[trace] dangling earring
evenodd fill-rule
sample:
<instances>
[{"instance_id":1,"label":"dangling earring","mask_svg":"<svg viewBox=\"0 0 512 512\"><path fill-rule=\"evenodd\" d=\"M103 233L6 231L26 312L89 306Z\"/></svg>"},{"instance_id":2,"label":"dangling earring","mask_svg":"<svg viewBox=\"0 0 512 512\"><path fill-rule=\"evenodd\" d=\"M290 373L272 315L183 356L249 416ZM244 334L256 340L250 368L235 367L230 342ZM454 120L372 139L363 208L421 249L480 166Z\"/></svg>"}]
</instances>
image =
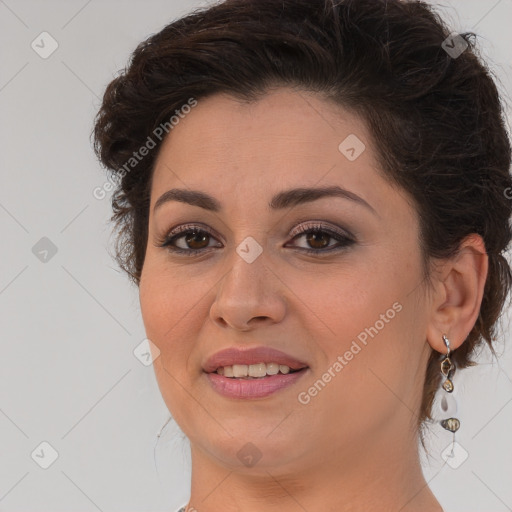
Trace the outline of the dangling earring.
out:
<instances>
[{"instance_id":1,"label":"dangling earring","mask_svg":"<svg viewBox=\"0 0 512 512\"><path fill-rule=\"evenodd\" d=\"M448 417L440 421L441 426L454 434L454 442L455 440L455 432L460 428L460 422L457 418L453 417L457 409L457 406L455 398L452 394L454 387L452 380L455 372L455 364L451 361L450 356L451 352L449 340L445 334L441 335L447 348L447 352L440 364L441 373L445 379L442 385L444 392L440 402L440 411L443 415Z\"/></svg>"}]
</instances>

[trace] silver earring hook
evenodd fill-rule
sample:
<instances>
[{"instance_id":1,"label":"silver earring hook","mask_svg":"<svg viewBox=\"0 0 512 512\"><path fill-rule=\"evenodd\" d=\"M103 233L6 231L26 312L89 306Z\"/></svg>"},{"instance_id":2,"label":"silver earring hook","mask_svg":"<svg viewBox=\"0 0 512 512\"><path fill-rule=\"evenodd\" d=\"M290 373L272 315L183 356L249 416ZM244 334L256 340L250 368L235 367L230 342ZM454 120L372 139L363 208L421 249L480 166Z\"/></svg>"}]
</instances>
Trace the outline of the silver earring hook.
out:
<instances>
[{"instance_id":1,"label":"silver earring hook","mask_svg":"<svg viewBox=\"0 0 512 512\"><path fill-rule=\"evenodd\" d=\"M447 352L446 357L449 357L451 351L450 346L450 342L446 335L444 334L443 333L442 338L447 348Z\"/></svg>"}]
</instances>

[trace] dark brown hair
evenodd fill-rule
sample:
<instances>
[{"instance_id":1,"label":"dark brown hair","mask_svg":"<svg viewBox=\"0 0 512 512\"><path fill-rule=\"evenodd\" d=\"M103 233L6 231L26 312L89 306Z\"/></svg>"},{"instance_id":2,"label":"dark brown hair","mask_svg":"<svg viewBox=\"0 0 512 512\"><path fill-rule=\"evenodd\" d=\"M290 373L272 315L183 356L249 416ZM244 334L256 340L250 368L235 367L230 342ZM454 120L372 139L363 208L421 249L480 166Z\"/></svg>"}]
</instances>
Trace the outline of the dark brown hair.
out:
<instances>
[{"instance_id":1,"label":"dark brown hair","mask_svg":"<svg viewBox=\"0 0 512 512\"><path fill-rule=\"evenodd\" d=\"M464 343L452 355L458 369L475 364L470 358L484 339L495 356L492 340L512 282L511 268L503 255L511 239L510 217L512 204L511 147L504 121L504 109L491 73L477 53L474 33L461 33L458 42L468 46L459 56L450 55L441 44L451 35L445 23L429 4L421 1L380 0L231 0L198 10L171 23L138 45L125 69L107 86L94 126L94 148L103 165L120 178L112 199L113 216L118 232L116 255L120 265L138 285L147 245L151 175L160 144L126 173L126 163L153 132L192 98L199 100L220 92L248 101L256 100L274 87L287 86L313 92L356 113L366 122L384 174L393 183L405 190L412 198L420 218L421 246L428 281L428 262L455 255L465 237L475 232L483 237L489 258L489 270L479 317ZM418 426L421 432L440 383L439 353L432 350L427 369Z\"/></svg>"}]
</instances>

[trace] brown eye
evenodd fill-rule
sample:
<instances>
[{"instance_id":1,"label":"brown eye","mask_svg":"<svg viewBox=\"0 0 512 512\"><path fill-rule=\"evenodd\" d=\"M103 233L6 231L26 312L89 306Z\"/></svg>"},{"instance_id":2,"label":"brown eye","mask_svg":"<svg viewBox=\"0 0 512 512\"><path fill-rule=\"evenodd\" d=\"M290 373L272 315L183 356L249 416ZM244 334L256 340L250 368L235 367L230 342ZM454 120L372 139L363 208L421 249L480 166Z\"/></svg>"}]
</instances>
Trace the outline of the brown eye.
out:
<instances>
[{"instance_id":1,"label":"brown eye","mask_svg":"<svg viewBox=\"0 0 512 512\"><path fill-rule=\"evenodd\" d=\"M208 243L214 238L212 234L205 229L194 226L183 226L170 233L160 245L160 247L164 247L173 253L183 254L193 256L205 251L206 249L214 247Z\"/></svg>"},{"instance_id":2,"label":"brown eye","mask_svg":"<svg viewBox=\"0 0 512 512\"><path fill-rule=\"evenodd\" d=\"M307 234L306 239L308 243L315 249L323 249L329 245L329 241L332 237L328 234L324 232L313 232Z\"/></svg>"},{"instance_id":3,"label":"brown eye","mask_svg":"<svg viewBox=\"0 0 512 512\"><path fill-rule=\"evenodd\" d=\"M295 246L304 252L314 254L325 254L344 249L354 244L355 242L351 237L341 231L339 232L319 224L311 226L302 226L297 230L299 233L294 236L294 240L304 238L308 247L302 247ZM330 244L331 239L336 242L334 245Z\"/></svg>"},{"instance_id":4,"label":"brown eye","mask_svg":"<svg viewBox=\"0 0 512 512\"><path fill-rule=\"evenodd\" d=\"M354 240L344 233L317 224L312 226L302 226L297 230L293 240L304 238L307 244L306 248L295 245L293 247L307 253L318 255L328 254L342 250L354 244ZM178 228L170 233L158 246L165 247L169 252L179 254L190 256L199 255L210 249L222 247L220 245L216 246L209 243L215 240L215 236L206 228L200 228L194 225L186 225Z\"/></svg>"},{"instance_id":5,"label":"brown eye","mask_svg":"<svg viewBox=\"0 0 512 512\"><path fill-rule=\"evenodd\" d=\"M178 238L184 238L186 245L190 248L196 250L206 248L209 244L204 245L205 240L207 243L211 236L205 232L199 231L191 231L190 234L183 237Z\"/></svg>"}]
</instances>

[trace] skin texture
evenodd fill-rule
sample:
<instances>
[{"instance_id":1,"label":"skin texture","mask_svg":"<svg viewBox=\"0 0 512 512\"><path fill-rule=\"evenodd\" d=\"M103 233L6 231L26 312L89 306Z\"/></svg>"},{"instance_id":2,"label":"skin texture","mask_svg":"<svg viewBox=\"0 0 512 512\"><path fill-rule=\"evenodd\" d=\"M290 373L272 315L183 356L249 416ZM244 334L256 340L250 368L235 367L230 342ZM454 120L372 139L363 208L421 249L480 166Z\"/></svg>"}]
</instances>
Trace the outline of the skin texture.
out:
<instances>
[{"instance_id":1,"label":"skin texture","mask_svg":"<svg viewBox=\"0 0 512 512\"><path fill-rule=\"evenodd\" d=\"M324 511L338 512L383 510L435 512L443 510L424 481L417 451L416 413L419 409L426 365L431 348L446 353L441 334L447 333L453 351L461 344L477 318L487 271L487 258L481 237L468 237L458 257L437 263L430 288L423 279L418 217L409 196L383 178L365 125L360 118L312 94L280 87L250 105L221 94L202 100L168 135L157 158L152 185L147 253L140 284L140 302L147 336L161 352L153 364L161 392L171 414L192 443L192 489L189 509L201 512ZM233 400L213 392L201 367L209 356L227 347L270 345L308 363L309 370L292 386L261 400ZM287 188L338 185L362 197L376 212L354 201L331 197L273 212L266 207L273 195ZM375 324L397 301L402 308L362 348L308 404L299 403L296 395L312 386L350 347L360 333ZM183 236L174 245L187 249L209 247L199 256L176 255L158 244L172 228L191 223L210 228L215 235L188 245ZM349 232L356 243L322 256L306 254L300 250L339 245L333 237L315 242L292 231L296 226L318 224ZM198 189L218 199L223 209L215 213L180 202L167 202L153 212L156 200L170 188ZM357 159L351 162L338 149L340 142L353 133L367 146ZM235 250L250 235L261 245L263 253L249 265ZM257 448L262 458L251 468L242 464L236 453L250 442Z\"/></svg>"}]
</instances>

